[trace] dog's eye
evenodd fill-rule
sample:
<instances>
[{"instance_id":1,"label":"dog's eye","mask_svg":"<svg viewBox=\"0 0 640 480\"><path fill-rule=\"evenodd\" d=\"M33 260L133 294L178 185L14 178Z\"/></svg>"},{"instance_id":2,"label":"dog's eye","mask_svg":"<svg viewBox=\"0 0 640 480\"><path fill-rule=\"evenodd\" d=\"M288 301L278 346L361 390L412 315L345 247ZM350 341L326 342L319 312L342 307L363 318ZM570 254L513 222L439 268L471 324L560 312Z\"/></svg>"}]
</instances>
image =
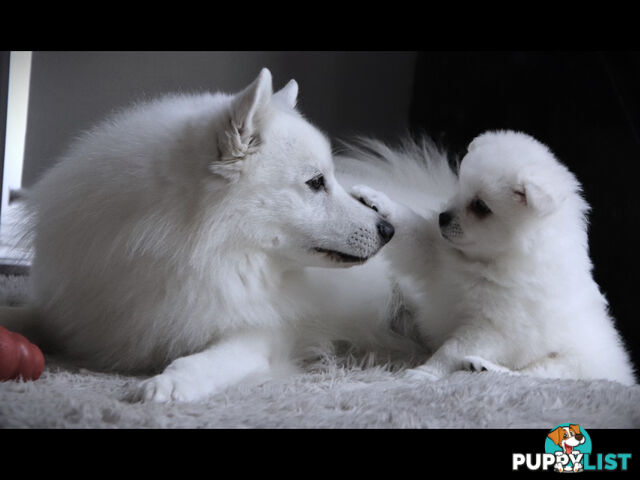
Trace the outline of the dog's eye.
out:
<instances>
[{"instance_id":1,"label":"dog's eye","mask_svg":"<svg viewBox=\"0 0 640 480\"><path fill-rule=\"evenodd\" d=\"M492 212L485 202L479 198L474 198L469 205L469 209L479 218L483 218L487 216L492 213Z\"/></svg>"},{"instance_id":2,"label":"dog's eye","mask_svg":"<svg viewBox=\"0 0 640 480\"><path fill-rule=\"evenodd\" d=\"M325 189L325 180L323 175L321 174L320 174L305 182L313 191L318 191L322 189Z\"/></svg>"}]
</instances>

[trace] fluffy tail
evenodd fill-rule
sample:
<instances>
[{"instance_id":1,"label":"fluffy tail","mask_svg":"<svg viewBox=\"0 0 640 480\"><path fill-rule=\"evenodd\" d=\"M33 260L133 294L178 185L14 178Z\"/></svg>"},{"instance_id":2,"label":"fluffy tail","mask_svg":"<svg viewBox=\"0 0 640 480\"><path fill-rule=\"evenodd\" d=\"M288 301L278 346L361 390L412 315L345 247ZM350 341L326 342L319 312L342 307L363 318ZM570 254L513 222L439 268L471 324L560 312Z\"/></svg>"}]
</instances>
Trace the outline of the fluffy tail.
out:
<instances>
[{"instance_id":1,"label":"fluffy tail","mask_svg":"<svg viewBox=\"0 0 640 480\"><path fill-rule=\"evenodd\" d=\"M378 140L361 137L352 142L346 143L335 159L337 176L341 184L348 190L355 184L365 184L386 194L394 200L406 204L422 215L435 211L440 211L454 194L457 182L457 163L451 160L443 150L437 147L433 141L424 136L416 140L409 138L402 140L398 146L392 147Z\"/></svg>"}]
</instances>

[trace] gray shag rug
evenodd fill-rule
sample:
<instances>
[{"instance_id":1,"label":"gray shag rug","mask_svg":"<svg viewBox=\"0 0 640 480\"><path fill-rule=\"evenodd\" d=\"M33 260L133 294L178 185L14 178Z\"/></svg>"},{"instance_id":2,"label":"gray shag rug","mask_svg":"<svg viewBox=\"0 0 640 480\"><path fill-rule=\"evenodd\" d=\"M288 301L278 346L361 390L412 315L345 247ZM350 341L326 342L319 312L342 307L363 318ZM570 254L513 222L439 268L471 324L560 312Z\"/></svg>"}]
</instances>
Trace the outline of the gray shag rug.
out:
<instances>
[{"instance_id":1,"label":"gray shag rug","mask_svg":"<svg viewBox=\"0 0 640 480\"><path fill-rule=\"evenodd\" d=\"M41 378L33 382L0 381L0 428L524 428L549 429L561 423L574 422L588 428L640 428L640 386L628 387L606 381L549 380L484 372L480 373L460 372L437 382L418 382L402 378L396 370L336 355L325 356L305 373L256 385L241 385L211 397L204 402L189 404L132 403L128 399L130 389L141 378L94 372L67 365L58 359L47 357L45 370ZM0 304L13 305L23 303L28 279L19 276L0 276Z\"/></svg>"}]
</instances>

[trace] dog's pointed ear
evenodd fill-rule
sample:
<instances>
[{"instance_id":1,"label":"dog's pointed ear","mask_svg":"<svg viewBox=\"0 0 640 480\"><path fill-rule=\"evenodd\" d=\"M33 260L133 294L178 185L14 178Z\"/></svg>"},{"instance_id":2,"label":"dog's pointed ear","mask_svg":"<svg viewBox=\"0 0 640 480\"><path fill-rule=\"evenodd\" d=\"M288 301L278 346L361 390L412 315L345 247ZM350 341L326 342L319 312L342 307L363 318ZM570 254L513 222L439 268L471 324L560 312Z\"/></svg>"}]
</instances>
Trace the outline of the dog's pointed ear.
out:
<instances>
[{"instance_id":1,"label":"dog's pointed ear","mask_svg":"<svg viewBox=\"0 0 640 480\"><path fill-rule=\"evenodd\" d=\"M230 179L237 179L242 168L242 160L248 155L255 152L260 143L260 133L268 112L270 103L273 95L272 78L271 73L267 68L263 68L257 78L247 87L235 96L230 104L229 121L224 130L218 137L219 159L210 165L210 171Z\"/></svg>"},{"instance_id":2,"label":"dog's pointed ear","mask_svg":"<svg viewBox=\"0 0 640 480\"><path fill-rule=\"evenodd\" d=\"M548 434L548 438L549 438L557 445L559 445L561 441L561 437L562 433L563 433L562 428L557 428Z\"/></svg>"},{"instance_id":3,"label":"dog's pointed ear","mask_svg":"<svg viewBox=\"0 0 640 480\"><path fill-rule=\"evenodd\" d=\"M274 99L281 101L288 107L291 109L295 108L297 102L297 98L299 89L298 83L293 79L292 79L280 90L273 95Z\"/></svg>"},{"instance_id":4,"label":"dog's pointed ear","mask_svg":"<svg viewBox=\"0 0 640 480\"><path fill-rule=\"evenodd\" d=\"M559 207L563 200L561 193L553 190L550 185L545 185L541 182L530 179L525 179L520 182L514 190L517 201L525 206L534 210L541 215L546 215L552 213Z\"/></svg>"}]
</instances>

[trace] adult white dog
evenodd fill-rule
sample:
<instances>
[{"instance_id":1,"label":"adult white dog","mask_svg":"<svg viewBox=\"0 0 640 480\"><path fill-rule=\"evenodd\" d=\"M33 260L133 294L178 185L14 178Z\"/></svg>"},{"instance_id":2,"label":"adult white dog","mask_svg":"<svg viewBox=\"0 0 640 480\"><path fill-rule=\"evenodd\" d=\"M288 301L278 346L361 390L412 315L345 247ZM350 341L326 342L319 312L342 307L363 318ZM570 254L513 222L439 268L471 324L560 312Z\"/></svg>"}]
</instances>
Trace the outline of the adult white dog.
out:
<instances>
[{"instance_id":1,"label":"adult white dog","mask_svg":"<svg viewBox=\"0 0 640 480\"><path fill-rule=\"evenodd\" d=\"M380 292L391 292L388 278L370 279L371 293L366 286L348 290L354 283L346 269L325 282L326 267L345 267L363 264L394 236L393 226L348 194L335 179L330 141L295 110L298 86L293 80L274 95L270 71L263 69L257 79L241 93L170 96L122 111L81 136L58 163L27 195L33 214L32 306L22 319L5 311L2 324L32 334L47 350L56 350L86 367L122 372L156 372L141 384L135 396L145 400L197 400L244 379L289 366L295 349L319 340L336 323L383 318L391 297L366 301Z\"/></svg>"},{"instance_id":2,"label":"adult white dog","mask_svg":"<svg viewBox=\"0 0 640 480\"><path fill-rule=\"evenodd\" d=\"M627 384L636 383L628 355L609 315L607 303L592 276L592 264L589 257L586 216L589 207L582 196L579 181L543 144L525 134L508 131L484 133L471 143L460 167L458 183L446 210L419 215L406 205L391 200L383 193L360 185L353 189L355 194L394 224L397 233L384 251L397 275L408 278L415 288L414 300L419 328L434 353L424 365L412 372L417 377L436 379L463 368L511 371L552 378L608 379Z\"/></svg>"}]
</instances>

